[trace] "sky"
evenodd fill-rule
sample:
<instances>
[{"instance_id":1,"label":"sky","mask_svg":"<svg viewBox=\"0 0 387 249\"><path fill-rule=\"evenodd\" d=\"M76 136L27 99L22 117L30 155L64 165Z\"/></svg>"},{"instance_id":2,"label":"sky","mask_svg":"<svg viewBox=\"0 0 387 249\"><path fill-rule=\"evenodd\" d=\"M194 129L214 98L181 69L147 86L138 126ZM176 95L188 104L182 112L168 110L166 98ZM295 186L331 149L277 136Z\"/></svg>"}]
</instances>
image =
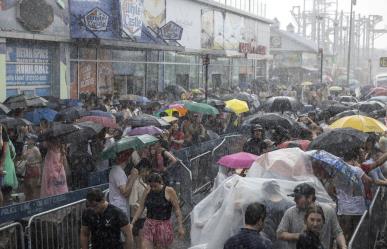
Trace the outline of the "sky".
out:
<instances>
[{"instance_id":1,"label":"sky","mask_svg":"<svg viewBox=\"0 0 387 249\"><path fill-rule=\"evenodd\" d=\"M290 13L292 6L303 6L304 0L266 0L267 7L266 13L266 17L272 19L275 17L281 22L281 28L285 29L287 25L291 22L294 24L296 23ZM353 7L356 15L359 13L363 15L380 15L384 17L384 21L377 26L377 28L384 28L384 26L387 26L387 0L357 0L357 5ZM387 34L376 40L375 47L387 49ZM350 0L339 0L339 10L341 9L345 12L350 12ZM306 0L307 4L309 3L310 7L313 0ZM264 2L265 0L260 0ZM334 2L334 0L329 0Z\"/></svg>"}]
</instances>

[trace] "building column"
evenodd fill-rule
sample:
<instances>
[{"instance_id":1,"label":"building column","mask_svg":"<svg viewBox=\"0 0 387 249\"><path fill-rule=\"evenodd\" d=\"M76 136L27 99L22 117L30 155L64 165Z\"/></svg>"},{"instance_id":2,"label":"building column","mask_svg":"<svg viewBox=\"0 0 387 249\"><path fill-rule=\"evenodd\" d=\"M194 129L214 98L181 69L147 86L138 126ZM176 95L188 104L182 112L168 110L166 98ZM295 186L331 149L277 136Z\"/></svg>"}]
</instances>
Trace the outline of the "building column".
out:
<instances>
[{"instance_id":1,"label":"building column","mask_svg":"<svg viewBox=\"0 0 387 249\"><path fill-rule=\"evenodd\" d=\"M55 96L60 97L60 99L65 99L69 98L70 94L69 95L70 87L70 73L69 44L65 43L59 43L54 54L53 65L53 70L54 78L53 76L52 95Z\"/></svg>"},{"instance_id":2,"label":"building column","mask_svg":"<svg viewBox=\"0 0 387 249\"><path fill-rule=\"evenodd\" d=\"M0 102L3 102L6 98L6 39L2 38L0 38Z\"/></svg>"}]
</instances>

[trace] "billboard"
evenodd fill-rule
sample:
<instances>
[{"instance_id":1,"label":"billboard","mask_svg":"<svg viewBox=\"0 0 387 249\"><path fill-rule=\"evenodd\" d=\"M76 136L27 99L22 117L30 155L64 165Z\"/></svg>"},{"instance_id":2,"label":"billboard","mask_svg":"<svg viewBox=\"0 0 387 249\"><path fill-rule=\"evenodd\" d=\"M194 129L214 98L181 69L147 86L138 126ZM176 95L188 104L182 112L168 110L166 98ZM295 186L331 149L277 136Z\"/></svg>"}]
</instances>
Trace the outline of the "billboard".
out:
<instances>
[{"instance_id":1,"label":"billboard","mask_svg":"<svg viewBox=\"0 0 387 249\"><path fill-rule=\"evenodd\" d=\"M119 0L119 4L121 16L121 27L122 31L128 35L130 37L141 37L143 23L144 9L144 0Z\"/></svg>"}]
</instances>

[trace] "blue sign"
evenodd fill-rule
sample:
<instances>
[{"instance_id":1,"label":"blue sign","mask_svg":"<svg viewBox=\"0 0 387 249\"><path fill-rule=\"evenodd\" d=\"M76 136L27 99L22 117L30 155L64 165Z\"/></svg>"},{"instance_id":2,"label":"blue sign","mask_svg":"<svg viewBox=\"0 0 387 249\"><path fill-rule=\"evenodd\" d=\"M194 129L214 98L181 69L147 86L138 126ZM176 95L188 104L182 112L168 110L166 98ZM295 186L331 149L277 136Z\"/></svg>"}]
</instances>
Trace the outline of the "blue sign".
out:
<instances>
[{"instance_id":1,"label":"blue sign","mask_svg":"<svg viewBox=\"0 0 387 249\"><path fill-rule=\"evenodd\" d=\"M54 196L13 205L0 208L0 224L6 222L18 220L43 212L74 202L84 199L88 191L92 188L98 188L104 190L108 188L108 184L99 185L71 192L61 195Z\"/></svg>"},{"instance_id":2,"label":"blue sign","mask_svg":"<svg viewBox=\"0 0 387 249\"><path fill-rule=\"evenodd\" d=\"M7 77L6 79L7 85L16 85L20 86L27 85L51 85L51 71L52 51L49 46L45 46L28 43L16 44L7 44L6 52L7 58L6 73Z\"/></svg>"}]
</instances>

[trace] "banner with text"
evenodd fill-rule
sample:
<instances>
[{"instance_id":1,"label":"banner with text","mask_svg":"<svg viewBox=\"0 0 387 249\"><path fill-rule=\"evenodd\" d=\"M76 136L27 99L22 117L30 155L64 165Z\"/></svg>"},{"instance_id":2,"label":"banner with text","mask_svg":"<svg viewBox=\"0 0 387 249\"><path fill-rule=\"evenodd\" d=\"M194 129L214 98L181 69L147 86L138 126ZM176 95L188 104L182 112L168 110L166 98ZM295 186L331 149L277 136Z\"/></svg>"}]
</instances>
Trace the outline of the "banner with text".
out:
<instances>
[{"instance_id":1,"label":"banner with text","mask_svg":"<svg viewBox=\"0 0 387 249\"><path fill-rule=\"evenodd\" d=\"M120 3L121 19L121 25L122 29L128 36L133 37L141 37L143 23L144 9L144 0L120 0L119 3Z\"/></svg>"}]
</instances>

